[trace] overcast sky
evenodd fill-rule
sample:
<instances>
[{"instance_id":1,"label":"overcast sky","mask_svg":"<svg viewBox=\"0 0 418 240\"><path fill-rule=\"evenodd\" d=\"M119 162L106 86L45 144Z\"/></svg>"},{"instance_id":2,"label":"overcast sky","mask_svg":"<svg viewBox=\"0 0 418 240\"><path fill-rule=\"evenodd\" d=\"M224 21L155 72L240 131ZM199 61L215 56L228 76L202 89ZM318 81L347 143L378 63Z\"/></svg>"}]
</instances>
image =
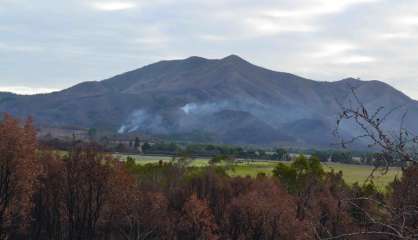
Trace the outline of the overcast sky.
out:
<instances>
[{"instance_id":1,"label":"overcast sky","mask_svg":"<svg viewBox=\"0 0 418 240\"><path fill-rule=\"evenodd\" d=\"M358 77L362 79L377 79L387 82L418 100L418 1L414 0L129 0L35 0L0 0L0 91L12 91L20 93L34 93L62 89L83 81L99 80L161 60L200 56L208 58L220 58L234 53L255 64L275 70L289 72L315 80L334 81L349 77Z\"/></svg>"}]
</instances>

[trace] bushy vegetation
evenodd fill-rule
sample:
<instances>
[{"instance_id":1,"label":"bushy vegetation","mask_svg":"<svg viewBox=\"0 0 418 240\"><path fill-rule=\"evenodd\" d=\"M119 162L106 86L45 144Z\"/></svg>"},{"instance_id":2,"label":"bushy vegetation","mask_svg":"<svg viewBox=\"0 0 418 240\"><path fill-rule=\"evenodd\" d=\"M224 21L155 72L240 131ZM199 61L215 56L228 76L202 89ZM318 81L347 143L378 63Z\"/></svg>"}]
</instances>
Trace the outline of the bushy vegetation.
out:
<instances>
[{"instance_id":1,"label":"bushy vegetation","mask_svg":"<svg viewBox=\"0 0 418 240\"><path fill-rule=\"evenodd\" d=\"M66 154L60 154L37 147L35 133L30 120L23 124L6 115L0 126L0 239L118 239L314 239L416 239L418 226L418 190L417 186L418 166L412 165L405 169L402 177L395 180L385 194L380 193L372 183L350 186L345 183L341 173L324 171L317 157L308 158L301 156L290 165L278 164L272 177L261 174L255 178L245 177L231 177L221 162L230 160L224 157L214 158L212 164L205 167L190 167L189 155L185 154L168 162L140 165L132 159L122 162L98 150L96 146L75 146Z\"/></svg>"}]
</instances>

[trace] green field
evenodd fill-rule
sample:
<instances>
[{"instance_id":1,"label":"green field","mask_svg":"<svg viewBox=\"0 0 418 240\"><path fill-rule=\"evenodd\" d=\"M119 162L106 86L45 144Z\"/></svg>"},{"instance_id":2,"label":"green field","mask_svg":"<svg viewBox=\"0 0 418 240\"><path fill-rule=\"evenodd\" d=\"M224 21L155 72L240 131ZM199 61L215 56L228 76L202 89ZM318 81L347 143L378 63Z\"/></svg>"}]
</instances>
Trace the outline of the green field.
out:
<instances>
[{"instance_id":1,"label":"green field","mask_svg":"<svg viewBox=\"0 0 418 240\"><path fill-rule=\"evenodd\" d=\"M354 165L335 163L324 163L324 169L329 171L333 170L337 172L342 170L345 181L349 184L352 184L356 182L362 183L368 178L373 169L373 167L368 166ZM260 173L264 173L268 175L272 175L272 171L278 162L266 161L255 161L253 162L245 162L236 164L233 170L229 170L229 174L232 176L251 176L253 177ZM391 168L388 173L384 174L377 172L374 175L373 181L379 188L384 189L386 185L392 181L396 176L400 176L401 172L399 168ZM166 162L171 160L171 157L163 156L154 156L132 155L115 155L124 161L129 156L135 159L138 164L156 163L161 160ZM192 166L208 166L208 159L199 158L192 161Z\"/></svg>"}]
</instances>

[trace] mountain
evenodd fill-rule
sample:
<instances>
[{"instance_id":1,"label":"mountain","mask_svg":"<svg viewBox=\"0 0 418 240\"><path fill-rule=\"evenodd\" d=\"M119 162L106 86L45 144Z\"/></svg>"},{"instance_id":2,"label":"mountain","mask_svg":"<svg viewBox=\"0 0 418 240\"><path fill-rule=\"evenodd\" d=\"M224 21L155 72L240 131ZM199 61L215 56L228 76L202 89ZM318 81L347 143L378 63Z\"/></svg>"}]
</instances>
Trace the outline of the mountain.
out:
<instances>
[{"instance_id":1,"label":"mountain","mask_svg":"<svg viewBox=\"0 0 418 240\"><path fill-rule=\"evenodd\" d=\"M418 130L418 103L387 84L377 81L362 81L350 78L335 82L314 81L288 73L272 71L252 64L236 55L232 55L221 59L207 59L199 57L192 57L182 60L162 61L101 81L85 82L59 92L29 96L21 96L8 93L0 93L0 112L8 112L19 117L32 116L39 125L56 127L65 126L72 126L110 130L121 133L138 132L163 137L191 140L195 138L220 143L299 146L300 147L327 147L335 141L332 134L340 107L338 102L347 102L350 97L351 86L356 88L357 94L367 107L375 109L382 105L389 109L401 106L408 111L408 118L405 124L414 130ZM387 127L393 129L399 128L399 119L393 118L387 122ZM353 127L345 126L344 130L347 135L357 133Z\"/></svg>"}]
</instances>

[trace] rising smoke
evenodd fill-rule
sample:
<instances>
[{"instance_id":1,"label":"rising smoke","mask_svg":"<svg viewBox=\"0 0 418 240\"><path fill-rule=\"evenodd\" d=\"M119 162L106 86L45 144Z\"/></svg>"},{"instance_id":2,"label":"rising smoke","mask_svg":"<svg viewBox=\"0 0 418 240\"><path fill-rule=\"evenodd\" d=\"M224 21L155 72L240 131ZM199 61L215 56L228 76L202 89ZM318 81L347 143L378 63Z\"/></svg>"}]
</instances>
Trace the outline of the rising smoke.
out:
<instances>
[{"instance_id":1,"label":"rising smoke","mask_svg":"<svg viewBox=\"0 0 418 240\"><path fill-rule=\"evenodd\" d=\"M159 133L164 129L162 125L162 117L158 114L151 114L149 113L145 110L140 109L135 111L131 114L126 122L119 128L118 133L121 134L134 132L140 130L144 131L149 131L157 133Z\"/></svg>"},{"instance_id":2,"label":"rising smoke","mask_svg":"<svg viewBox=\"0 0 418 240\"><path fill-rule=\"evenodd\" d=\"M238 106L232 102L227 101L223 101L221 102L201 103L189 103L180 108L184 113L188 115L191 114L198 114L200 115L211 114L222 111L223 110L237 110Z\"/></svg>"},{"instance_id":3,"label":"rising smoke","mask_svg":"<svg viewBox=\"0 0 418 240\"><path fill-rule=\"evenodd\" d=\"M138 131L163 134L180 131L190 131L194 127L201 127L203 122L211 115L227 110L230 111L240 111L249 113L268 124L275 127L288 121L288 118L293 119L309 118L294 110L285 110L279 106L269 105L260 102L255 99L245 99L234 99L201 103L197 102L191 102L175 109L164 110L174 114L167 114L163 111L149 111L142 109L137 110L131 113L126 122L119 128L118 133L122 134ZM281 113L287 112L285 116Z\"/></svg>"}]
</instances>

